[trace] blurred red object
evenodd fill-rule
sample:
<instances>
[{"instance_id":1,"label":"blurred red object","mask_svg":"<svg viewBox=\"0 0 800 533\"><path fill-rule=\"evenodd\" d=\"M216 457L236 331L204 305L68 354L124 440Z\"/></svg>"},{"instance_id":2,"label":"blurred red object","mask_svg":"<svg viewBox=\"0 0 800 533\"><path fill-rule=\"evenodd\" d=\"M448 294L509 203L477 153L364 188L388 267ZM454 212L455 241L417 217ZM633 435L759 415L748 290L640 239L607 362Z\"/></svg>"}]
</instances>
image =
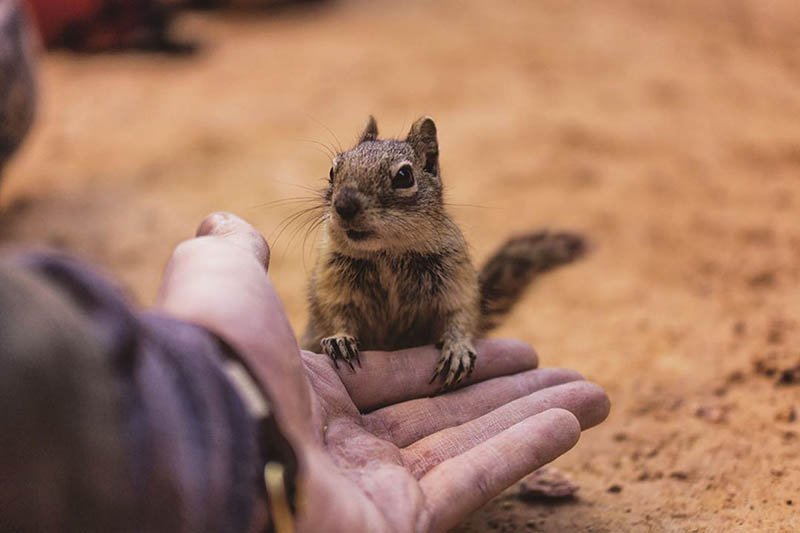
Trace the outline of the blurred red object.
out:
<instances>
[{"instance_id":1,"label":"blurred red object","mask_svg":"<svg viewBox=\"0 0 800 533\"><path fill-rule=\"evenodd\" d=\"M28 0L41 35L43 42L47 47L57 43L67 29L74 25L81 24L98 16L106 0Z\"/></svg>"},{"instance_id":2,"label":"blurred red object","mask_svg":"<svg viewBox=\"0 0 800 533\"><path fill-rule=\"evenodd\" d=\"M177 7L175 0L28 0L38 26L44 45L48 47L64 47L79 51L96 51L131 48L172 52L191 51L191 46L175 42L169 36L169 25Z\"/></svg>"}]
</instances>

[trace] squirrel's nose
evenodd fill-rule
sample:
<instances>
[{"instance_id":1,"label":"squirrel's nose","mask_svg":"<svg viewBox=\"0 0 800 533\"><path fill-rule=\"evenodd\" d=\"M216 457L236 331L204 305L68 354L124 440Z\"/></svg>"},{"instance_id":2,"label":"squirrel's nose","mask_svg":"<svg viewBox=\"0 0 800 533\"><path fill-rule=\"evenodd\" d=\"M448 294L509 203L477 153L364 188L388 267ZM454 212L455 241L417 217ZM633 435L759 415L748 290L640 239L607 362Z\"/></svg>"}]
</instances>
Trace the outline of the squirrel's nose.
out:
<instances>
[{"instance_id":1,"label":"squirrel's nose","mask_svg":"<svg viewBox=\"0 0 800 533\"><path fill-rule=\"evenodd\" d=\"M361 204L354 190L347 188L339 192L334 202L334 207L336 211L343 220L350 220L357 215L361 208Z\"/></svg>"}]
</instances>

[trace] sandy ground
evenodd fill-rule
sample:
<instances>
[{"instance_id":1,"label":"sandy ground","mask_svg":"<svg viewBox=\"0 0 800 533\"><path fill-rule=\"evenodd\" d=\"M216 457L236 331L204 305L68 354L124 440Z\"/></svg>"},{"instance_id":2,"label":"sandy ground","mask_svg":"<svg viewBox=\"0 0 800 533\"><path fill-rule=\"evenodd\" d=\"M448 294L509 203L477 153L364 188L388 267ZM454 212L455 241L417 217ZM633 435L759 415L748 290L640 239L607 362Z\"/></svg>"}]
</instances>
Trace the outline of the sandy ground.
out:
<instances>
[{"instance_id":1,"label":"sandy ground","mask_svg":"<svg viewBox=\"0 0 800 533\"><path fill-rule=\"evenodd\" d=\"M65 247L109 268L145 306L153 299L161 269L173 245L190 236L204 213L219 209L234 210L261 228L273 243L272 273L296 328L304 325L304 282L313 257L311 243L287 229L275 243L279 223L297 207L268 204L274 200L307 195L327 174L328 162L319 144L351 143L370 112L376 115L384 133L399 135L422 113L434 116L439 125L444 175L453 209L480 260L509 233L546 226L579 230L594 243L588 259L541 279L497 334L525 339L538 349L543 364L574 367L609 390L613 414L554 465L581 486L576 500L556 505L522 503L509 490L466 521L459 531L800 531L800 328L800 7L795 0L540 2L456 2L342 2L310 11L279 14L187 14L179 31L207 43L201 54L187 59L125 54L89 57L55 54L42 60L42 109L33 135L5 175L0 206L0 235L3 241L38 241Z\"/></svg>"}]
</instances>

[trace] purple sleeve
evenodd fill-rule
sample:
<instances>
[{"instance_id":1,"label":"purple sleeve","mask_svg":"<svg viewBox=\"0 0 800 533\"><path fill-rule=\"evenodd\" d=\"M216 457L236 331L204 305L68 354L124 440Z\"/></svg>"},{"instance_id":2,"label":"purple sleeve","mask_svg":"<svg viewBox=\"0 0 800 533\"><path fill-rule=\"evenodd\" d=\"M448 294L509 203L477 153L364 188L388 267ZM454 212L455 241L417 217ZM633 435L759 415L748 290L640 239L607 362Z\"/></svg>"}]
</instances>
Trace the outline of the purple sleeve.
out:
<instances>
[{"instance_id":1,"label":"purple sleeve","mask_svg":"<svg viewBox=\"0 0 800 533\"><path fill-rule=\"evenodd\" d=\"M258 488L263 465L257 443L258 423L251 418L235 388L228 380L223 367L225 347L217 338L201 328L159 315L132 311L120 291L95 272L70 257L52 254L30 254L19 259L24 266L67 293L89 319L104 349L120 392L120 410L126 432L125 439L129 446L131 495L138 503L140 524L134 529L142 531L246 531L252 521L256 505L263 505Z\"/></svg>"}]
</instances>

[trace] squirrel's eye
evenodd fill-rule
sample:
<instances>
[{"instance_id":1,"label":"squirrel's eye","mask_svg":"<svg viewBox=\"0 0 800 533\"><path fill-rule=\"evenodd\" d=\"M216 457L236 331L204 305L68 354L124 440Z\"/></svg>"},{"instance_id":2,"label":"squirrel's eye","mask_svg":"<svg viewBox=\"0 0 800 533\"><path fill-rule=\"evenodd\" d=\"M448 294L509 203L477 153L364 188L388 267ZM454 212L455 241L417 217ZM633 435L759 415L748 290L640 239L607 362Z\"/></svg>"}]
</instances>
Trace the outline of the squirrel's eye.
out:
<instances>
[{"instance_id":1,"label":"squirrel's eye","mask_svg":"<svg viewBox=\"0 0 800 533\"><path fill-rule=\"evenodd\" d=\"M332 183L333 183L334 179L334 170L332 166L329 172L329 182Z\"/></svg>"},{"instance_id":2,"label":"squirrel's eye","mask_svg":"<svg viewBox=\"0 0 800 533\"><path fill-rule=\"evenodd\" d=\"M414 184L414 179L412 169L410 165L405 165L400 168L392 179L392 189L403 189L412 187Z\"/></svg>"}]
</instances>

